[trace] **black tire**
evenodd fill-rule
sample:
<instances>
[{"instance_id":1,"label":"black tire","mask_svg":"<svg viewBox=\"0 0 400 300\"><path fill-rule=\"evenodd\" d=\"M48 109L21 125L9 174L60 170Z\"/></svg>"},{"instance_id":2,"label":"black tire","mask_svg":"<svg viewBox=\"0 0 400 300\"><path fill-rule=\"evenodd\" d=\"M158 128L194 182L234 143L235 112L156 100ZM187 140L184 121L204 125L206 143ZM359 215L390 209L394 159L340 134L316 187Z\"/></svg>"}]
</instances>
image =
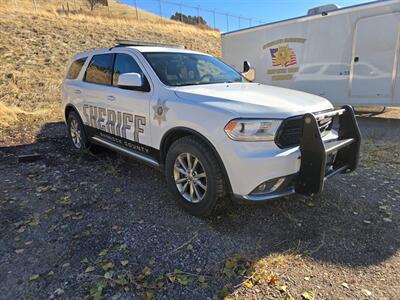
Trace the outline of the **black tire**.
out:
<instances>
[{"instance_id":1,"label":"black tire","mask_svg":"<svg viewBox=\"0 0 400 300\"><path fill-rule=\"evenodd\" d=\"M190 136L186 136L175 141L168 150L165 163L165 172L167 185L171 193L179 205L185 210L194 216L205 217L217 212L217 209L224 205L225 183L222 171L217 159L212 149L197 138ZM206 185L206 190L201 200L196 203L191 202L184 197L178 189L175 180L175 164L179 156L187 153L193 155L194 159L197 158L199 163L198 166L206 175ZM199 180L192 178L192 182ZM185 175L181 175L179 171L178 175L185 177Z\"/></svg>"},{"instance_id":2,"label":"black tire","mask_svg":"<svg viewBox=\"0 0 400 300\"><path fill-rule=\"evenodd\" d=\"M71 144L74 150L78 152L86 152L90 147L91 146L88 139L85 131L84 126L78 114L74 111L73 111L68 114L67 123L67 133ZM75 141L73 135L72 128L76 123L77 125L77 129L79 130L80 134L80 141L79 146Z\"/></svg>"}]
</instances>

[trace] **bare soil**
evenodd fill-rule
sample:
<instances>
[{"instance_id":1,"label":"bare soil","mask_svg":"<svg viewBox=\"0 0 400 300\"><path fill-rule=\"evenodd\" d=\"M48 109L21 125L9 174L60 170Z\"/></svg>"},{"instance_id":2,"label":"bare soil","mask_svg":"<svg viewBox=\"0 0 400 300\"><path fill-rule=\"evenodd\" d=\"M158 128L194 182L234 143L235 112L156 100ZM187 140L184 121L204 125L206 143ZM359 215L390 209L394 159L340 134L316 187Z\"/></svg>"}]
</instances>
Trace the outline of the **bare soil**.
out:
<instances>
[{"instance_id":1,"label":"bare soil","mask_svg":"<svg viewBox=\"0 0 400 300\"><path fill-rule=\"evenodd\" d=\"M195 218L180 210L166 191L163 175L155 170L107 151L97 154L80 155L73 152L67 141L63 123L47 123L32 143L0 148L0 283L0 299L94 298L100 294L107 299L210 299L217 298L252 299L293 299L304 299L312 294L318 299L400 299L400 226L400 170L399 147L390 150L371 143L364 148L360 167L355 173L338 176L328 181L323 194L310 198L292 196L260 206L231 204L223 213L208 219ZM29 163L17 162L18 155L40 153L41 159Z\"/></svg>"},{"instance_id":2,"label":"bare soil","mask_svg":"<svg viewBox=\"0 0 400 300\"><path fill-rule=\"evenodd\" d=\"M361 107L356 107L357 114L362 117L374 118L385 119L400 119L400 108L396 107L363 107L359 106Z\"/></svg>"}]
</instances>

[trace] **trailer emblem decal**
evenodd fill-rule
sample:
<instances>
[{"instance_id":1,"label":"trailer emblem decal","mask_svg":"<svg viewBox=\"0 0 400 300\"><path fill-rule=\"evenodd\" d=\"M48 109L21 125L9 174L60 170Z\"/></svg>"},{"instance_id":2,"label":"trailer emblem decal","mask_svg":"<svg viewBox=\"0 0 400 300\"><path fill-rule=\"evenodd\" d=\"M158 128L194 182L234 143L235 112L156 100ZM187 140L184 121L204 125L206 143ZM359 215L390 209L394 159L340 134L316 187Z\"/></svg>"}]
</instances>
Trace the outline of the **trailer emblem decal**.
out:
<instances>
[{"instance_id":1,"label":"trailer emblem decal","mask_svg":"<svg viewBox=\"0 0 400 300\"><path fill-rule=\"evenodd\" d=\"M294 50L288 46L281 46L277 48L271 48L270 51L272 59L272 66L280 66L287 67L296 64L297 62L296 56Z\"/></svg>"},{"instance_id":2,"label":"trailer emblem decal","mask_svg":"<svg viewBox=\"0 0 400 300\"><path fill-rule=\"evenodd\" d=\"M158 121L159 126L164 121L166 121L166 114L169 109L166 105L167 100L161 101L163 100L158 99L157 104L153 106L154 114L154 115L153 119Z\"/></svg>"},{"instance_id":3,"label":"trailer emblem decal","mask_svg":"<svg viewBox=\"0 0 400 300\"><path fill-rule=\"evenodd\" d=\"M285 38L283 39L276 40L263 45L263 49L268 51L271 56L271 60L270 65L273 68L267 69L267 74L271 76L271 81L284 80L293 80L293 74L299 72L299 68L294 65L300 64L299 60L301 60L303 49L302 45L307 41L303 38Z\"/></svg>"}]
</instances>

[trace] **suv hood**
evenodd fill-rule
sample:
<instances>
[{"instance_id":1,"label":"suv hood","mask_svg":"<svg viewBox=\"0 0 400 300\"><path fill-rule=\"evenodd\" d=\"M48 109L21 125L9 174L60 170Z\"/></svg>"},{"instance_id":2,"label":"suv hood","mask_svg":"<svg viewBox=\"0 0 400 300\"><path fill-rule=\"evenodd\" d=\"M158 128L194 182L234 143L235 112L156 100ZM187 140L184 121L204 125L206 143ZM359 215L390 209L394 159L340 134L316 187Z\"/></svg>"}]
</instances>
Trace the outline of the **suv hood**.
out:
<instances>
[{"instance_id":1,"label":"suv hood","mask_svg":"<svg viewBox=\"0 0 400 300\"><path fill-rule=\"evenodd\" d=\"M175 94L180 98L189 101L199 102L204 105L211 106L219 110L223 109L242 117L253 117L284 118L309 112L318 112L334 108L328 100L324 98L303 92L277 87L255 83L225 83L223 84L216 84L178 87L174 88Z\"/></svg>"}]
</instances>

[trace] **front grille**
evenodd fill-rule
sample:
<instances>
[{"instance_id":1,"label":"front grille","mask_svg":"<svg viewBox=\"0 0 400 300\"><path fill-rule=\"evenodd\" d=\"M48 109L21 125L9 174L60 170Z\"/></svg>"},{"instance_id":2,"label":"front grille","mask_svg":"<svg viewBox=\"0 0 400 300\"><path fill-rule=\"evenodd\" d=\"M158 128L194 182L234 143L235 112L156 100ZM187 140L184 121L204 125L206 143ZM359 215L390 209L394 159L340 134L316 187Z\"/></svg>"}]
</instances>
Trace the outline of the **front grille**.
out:
<instances>
[{"instance_id":1,"label":"front grille","mask_svg":"<svg viewBox=\"0 0 400 300\"><path fill-rule=\"evenodd\" d=\"M302 134L303 120L303 116L295 116L284 120L280 126L277 133L275 140L276 144L281 148L285 148L297 146L300 144L300 139ZM318 121L319 126L322 137L329 132L328 131L332 128L333 122L333 117L327 117Z\"/></svg>"}]
</instances>

